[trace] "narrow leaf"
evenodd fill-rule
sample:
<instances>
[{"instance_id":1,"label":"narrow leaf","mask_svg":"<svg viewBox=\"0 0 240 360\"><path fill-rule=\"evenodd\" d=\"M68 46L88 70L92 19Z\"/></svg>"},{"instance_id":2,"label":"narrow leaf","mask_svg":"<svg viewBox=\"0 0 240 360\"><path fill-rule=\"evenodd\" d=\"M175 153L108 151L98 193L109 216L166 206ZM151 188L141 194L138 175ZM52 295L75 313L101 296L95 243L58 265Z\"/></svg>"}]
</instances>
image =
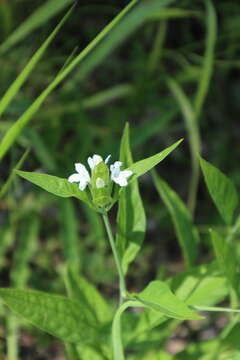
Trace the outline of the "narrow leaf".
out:
<instances>
[{"instance_id":1,"label":"narrow leaf","mask_svg":"<svg viewBox=\"0 0 240 360\"><path fill-rule=\"evenodd\" d=\"M169 185L154 172L153 175L155 185L172 218L175 228L176 234L184 256L185 262L188 266L193 266L196 262L197 253L198 233L196 229L193 225L191 216L188 210L183 202L180 198L169 186Z\"/></svg>"},{"instance_id":2,"label":"narrow leaf","mask_svg":"<svg viewBox=\"0 0 240 360\"><path fill-rule=\"evenodd\" d=\"M71 183L66 179L50 175L33 172L28 172L17 170L16 173L23 178L29 181L47 191L55 195L62 197L74 197L90 205L90 203L86 192L82 191L78 188L77 184Z\"/></svg>"},{"instance_id":3,"label":"narrow leaf","mask_svg":"<svg viewBox=\"0 0 240 360\"><path fill-rule=\"evenodd\" d=\"M227 224L231 224L233 220L234 213L236 209L238 202L238 195L235 186L229 178L218 169L214 166L202 158L200 158L200 163L201 167L208 190L219 212L224 220Z\"/></svg>"},{"instance_id":4,"label":"narrow leaf","mask_svg":"<svg viewBox=\"0 0 240 360\"><path fill-rule=\"evenodd\" d=\"M57 2L54 0L49 0L36 9L38 10L33 13L19 26L17 28L3 43L0 47L0 54L2 55L12 47L22 40L29 34L49 20L55 15L59 12L65 7L73 1L71 0L58 0Z\"/></svg>"},{"instance_id":5,"label":"narrow leaf","mask_svg":"<svg viewBox=\"0 0 240 360\"><path fill-rule=\"evenodd\" d=\"M146 229L146 217L137 181L134 181L123 190L118 204L117 225L116 242L119 253L122 259L122 263L123 271L126 273L129 263L133 261L143 242ZM133 163L129 139L129 125L126 124L123 135L120 148L120 160L125 166L129 166Z\"/></svg>"},{"instance_id":6,"label":"narrow leaf","mask_svg":"<svg viewBox=\"0 0 240 360\"><path fill-rule=\"evenodd\" d=\"M161 281L152 281L143 291L135 296L136 300L142 303L146 307L162 313L168 317L175 318L180 320L193 319L201 319L202 317L198 315L189 308L183 301L173 294L168 285Z\"/></svg>"},{"instance_id":7,"label":"narrow leaf","mask_svg":"<svg viewBox=\"0 0 240 360\"><path fill-rule=\"evenodd\" d=\"M47 48L53 40L70 15L72 13L73 7L71 7L71 8L56 27L54 30L46 40L36 52L29 61L20 74L12 84L2 98L0 102L0 117L11 101L17 93L37 64L45 52Z\"/></svg>"},{"instance_id":8,"label":"narrow leaf","mask_svg":"<svg viewBox=\"0 0 240 360\"><path fill-rule=\"evenodd\" d=\"M133 171L132 181L138 177L144 174L150 170L154 167L169 155L183 140L184 139L181 139L169 147L162 151L157 154L147 158L134 163L130 166L127 169Z\"/></svg>"},{"instance_id":9,"label":"narrow leaf","mask_svg":"<svg viewBox=\"0 0 240 360\"><path fill-rule=\"evenodd\" d=\"M95 38L90 42L88 46L81 51L53 80L49 85L37 98L33 103L10 128L3 137L0 146L0 159L3 158L6 153L22 131L40 108L47 97L70 73L79 63L85 60L82 64L81 68L78 74L78 80L83 80L101 61L107 57L111 51L123 42L127 36L128 36L140 27L148 18L149 14L170 4L174 0L162 0L160 3L159 0L150 0L146 3L137 4L135 8L136 0L132 0ZM112 36L107 36L110 32ZM134 6L134 10L130 11Z\"/></svg>"},{"instance_id":10,"label":"narrow leaf","mask_svg":"<svg viewBox=\"0 0 240 360\"><path fill-rule=\"evenodd\" d=\"M57 337L66 342L75 343L90 343L96 341L97 338L98 326L88 309L83 308L80 303L63 296L53 295L38 291L7 289L2 288L0 291L0 297L6 305L8 305L12 311L23 317L37 327Z\"/></svg>"}]
</instances>

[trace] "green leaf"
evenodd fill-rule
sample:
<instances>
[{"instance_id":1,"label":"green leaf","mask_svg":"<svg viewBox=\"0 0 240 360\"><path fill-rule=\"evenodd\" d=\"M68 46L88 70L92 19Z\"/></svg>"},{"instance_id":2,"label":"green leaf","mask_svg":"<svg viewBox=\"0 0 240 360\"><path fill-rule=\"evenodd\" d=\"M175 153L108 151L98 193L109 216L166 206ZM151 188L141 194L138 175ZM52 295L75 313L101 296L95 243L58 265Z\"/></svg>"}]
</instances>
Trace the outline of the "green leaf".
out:
<instances>
[{"instance_id":1,"label":"green leaf","mask_svg":"<svg viewBox=\"0 0 240 360\"><path fill-rule=\"evenodd\" d=\"M82 276L76 274L72 271L70 267L68 267L66 273L66 277L65 277L67 289L70 296L76 300L84 301L86 305L89 309L96 317L100 323L105 323L111 320L112 316L112 312L110 308L104 299L95 287L88 281Z\"/></svg>"},{"instance_id":2,"label":"green leaf","mask_svg":"<svg viewBox=\"0 0 240 360\"><path fill-rule=\"evenodd\" d=\"M91 206L90 202L87 195L86 191L82 191L79 189L77 184L71 183L66 179L60 178L55 176L33 172L28 172L17 170L16 173L23 178L29 181L47 191L55 195L62 197L74 197L86 203Z\"/></svg>"},{"instance_id":3,"label":"green leaf","mask_svg":"<svg viewBox=\"0 0 240 360\"><path fill-rule=\"evenodd\" d=\"M7 289L2 288L0 291L0 297L3 301L10 309L30 322L37 327L57 337L66 342L73 343L89 343L97 341L98 337L98 325L91 313L78 302L63 296L53 295L38 291Z\"/></svg>"},{"instance_id":4,"label":"green leaf","mask_svg":"<svg viewBox=\"0 0 240 360\"><path fill-rule=\"evenodd\" d=\"M36 99L33 103L18 119L8 130L5 135L4 135L0 144L0 159L2 159L24 128L30 121L42 105L51 92L65 79L80 62L82 62L80 70L75 76L78 81L82 80L104 59L108 56L110 52L124 41L127 37L141 26L148 18L149 14L153 13L158 10L170 4L174 0L162 0L160 3L159 0L148 0L148 2L136 4L137 0L132 0L81 52L68 64L64 68L43 91ZM111 34L111 36L106 35Z\"/></svg>"},{"instance_id":5,"label":"green leaf","mask_svg":"<svg viewBox=\"0 0 240 360\"><path fill-rule=\"evenodd\" d=\"M180 198L169 186L169 185L154 172L153 175L155 185L172 218L175 228L176 234L180 244L183 254L187 266L192 266L196 263L197 251L197 245L199 236L197 230L193 225L191 216L188 210L183 202Z\"/></svg>"},{"instance_id":6,"label":"green leaf","mask_svg":"<svg viewBox=\"0 0 240 360\"><path fill-rule=\"evenodd\" d=\"M116 243L118 251L121 257L123 271L127 273L128 265L133 261L141 247L146 229L146 217L137 181L134 181L122 191L118 205L117 224ZM129 139L129 125L126 124L123 135L120 148L120 160L124 166L129 166L133 163Z\"/></svg>"},{"instance_id":7,"label":"green leaf","mask_svg":"<svg viewBox=\"0 0 240 360\"><path fill-rule=\"evenodd\" d=\"M233 216L235 211L238 204L238 195L235 186L229 178L218 169L207 161L200 157L200 163L201 167L208 190L219 212L224 220L227 224L231 224L233 220Z\"/></svg>"},{"instance_id":8,"label":"green leaf","mask_svg":"<svg viewBox=\"0 0 240 360\"><path fill-rule=\"evenodd\" d=\"M2 115L4 111L12 100L16 95L21 87L27 79L47 49L47 48L53 40L72 12L73 8L74 7L72 7L63 18L43 44L41 46L32 57L19 75L9 88L2 98L1 97L0 106L0 116Z\"/></svg>"},{"instance_id":9,"label":"green leaf","mask_svg":"<svg viewBox=\"0 0 240 360\"><path fill-rule=\"evenodd\" d=\"M171 287L177 296L183 300L189 305L195 305L212 306L219 303L225 299L229 292L229 288L225 277L220 274L215 264L210 264L208 265L202 265L181 274L175 276L169 279L168 283Z\"/></svg>"},{"instance_id":10,"label":"green leaf","mask_svg":"<svg viewBox=\"0 0 240 360\"><path fill-rule=\"evenodd\" d=\"M17 172L12 170L7 180L3 185L0 191L0 199L6 194L15 178ZM21 168L29 154L30 149L27 149L21 157L17 164L15 166L14 170L17 170Z\"/></svg>"},{"instance_id":11,"label":"green leaf","mask_svg":"<svg viewBox=\"0 0 240 360\"><path fill-rule=\"evenodd\" d=\"M199 78L199 82L194 105L196 114L196 118L198 118L202 110L203 105L208 91L214 67L214 54L215 46L217 38L217 19L216 12L211 1L205 0L205 4L207 12L206 15L206 22L207 30L205 52L203 59L203 63L202 68L201 75Z\"/></svg>"},{"instance_id":12,"label":"green leaf","mask_svg":"<svg viewBox=\"0 0 240 360\"><path fill-rule=\"evenodd\" d=\"M134 296L136 300L142 303L146 307L162 313L163 314L168 317L175 318L180 320L193 319L202 319L202 317L198 315L189 308L181 299L174 295L167 284L161 281L155 281L151 282L142 292Z\"/></svg>"},{"instance_id":13,"label":"green leaf","mask_svg":"<svg viewBox=\"0 0 240 360\"><path fill-rule=\"evenodd\" d=\"M223 239L221 235L215 231L214 230L210 230L211 237L214 250L220 270L225 274L230 282L234 287L237 273L237 256L235 251L231 243L227 243L225 239Z\"/></svg>"},{"instance_id":14,"label":"green leaf","mask_svg":"<svg viewBox=\"0 0 240 360\"><path fill-rule=\"evenodd\" d=\"M18 42L22 40L29 34L49 20L55 15L59 12L65 7L73 1L71 0L58 0L57 2L54 0L49 0L36 9L38 10L33 13L21 24L17 28L0 46L0 53L1 55L7 51L13 46L17 44Z\"/></svg>"},{"instance_id":15,"label":"green leaf","mask_svg":"<svg viewBox=\"0 0 240 360\"><path fill-rule=\"evenodd\" d=\"M184 139L181 139L169 147L162 151L157 154L134 163L126 169L133 171L133 175L130 179L130 182L137 178L137 177L141 176L150 170L167 157L183 140Z\"/></svg>"}]
</instances>

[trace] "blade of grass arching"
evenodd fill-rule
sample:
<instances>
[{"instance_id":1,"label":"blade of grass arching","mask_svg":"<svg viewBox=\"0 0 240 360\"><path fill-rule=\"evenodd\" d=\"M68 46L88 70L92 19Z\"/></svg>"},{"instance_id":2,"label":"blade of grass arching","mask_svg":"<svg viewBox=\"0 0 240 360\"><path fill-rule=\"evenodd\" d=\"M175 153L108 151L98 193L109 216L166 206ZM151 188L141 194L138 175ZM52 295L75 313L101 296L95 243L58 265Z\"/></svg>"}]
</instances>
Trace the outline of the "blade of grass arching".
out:
<instances>
[{"instance_id":1,"label":"blade of grass arching","mask_svg":"<svg viewBox=\"0 0 240 360\"><path fill-rule=\"evenodd\" d=\"M45 23L58 13L73 1L71 0L48 0L41 6L22 23L4 42L0 47L0 55L4 54L8 50L22 40L28 35L36 29Z\"/></svg>"},{"instance_id":2,"label":"blade of grass arching","mask_svg":"<svg viewBox=\"0 0 240 360\"><path fill-rule=\"evenodd\" d=\"M0 191L0 199L5 195L13 181L16 175L17 174L13 171L12 171L6 182L5 182ZM28 155L29 155L30 149L27 149L22 156L16 165L14 169L18 170L21 169L21 168L25 161Z\"/></svg>"},{"instance_id":3,"label":"blade of grass arching","mask_svg":"<svg viewBox=\"0 0 240 360\"><path fill-rule=\"evenodd\" d=\"M186 10L178 8L168 8L170 9L165 9L156 12L150 16L150 20L159 20L176 18L195 17L197 17L201 15L201 12L198 11Z\"/></svg>"},{"instance_id":4,"label":"blade of grass arching","mask_svg":"<svg viewBox=\"0 0 240 360\"><path fill-rule=\"evenodd\" d=\"M200 152L200 134L198 125L196 120L196 116L191 104L189 100L184 92L174 79L168 78L167 82L168 86L173 94L181 110L185 123L188 135L190 147L191 159L192 172L190 182L188 200L188 207L193 216L195 210L197 190L199 181L199 170L198 155Z\"/></svg>"},{"instance_id":5,"label":"blade of grass arching","mask_svg":"<svg viewBox=\"0 0 240 360\"><path fill-rule=\"evenodd\" d=\"M206 16L207 27L206 48L203 63L202 70L199 82L197 91L194 105L196 118L198 118L201 112L208 90L210 82L211 77L213 72L214 60L214 53L215 45L217 37L217 22L216 13L211 0L205 0L206 7L207 11L207 18Z\"/></svg>"},{"instance_id":6,"label":"blade of grass arching","mask_svg":"<svg viewBox=\"0 0 240 360\"><path fill-rule=\"evenodd\" d=\"M61 28L72 12L74 5L67 13L59 23L54 30L46 40L41 46L35 53L24 68L20 74L9 88L0 101L0 116L1 116L9 104L16 95L18 91L27 79L41 58L44 54L47 48L53 40Z\"/></svg>"},{"instance_id":7,"label":"blade of grass arching","mask_svg":"<svg viewBox=\"0 0 240 360\"><path fill-rule=\"evenodd\" d=\"M78 273L80 268L81 263L81 259L80 244L78 232L78 222L73 203L70 199L60 199L59 204L60 202L60 218L62 226L62 231L63 249L65 260L74 273Z\"/></svg>"},{"instance_id":8,"label":"blade of grass arching","mask_svg":"<svg viewBox=\"0 0 240 360\"><path fill-rule=\"evenodd\" d=\"M36 245L39 228L39 219L36 214L29 213L26 217L22 226L20 234L19 242L17 245L17 251L14 252L13 269L10 275L12 286L16 288L23 288L27 283L30 272L28 264L36 248ZM10 313L7 318L7 351L8 359L14 360L18 360L18 331L19 323L17 318L14 314Z\"/></svg>"},{"instance_id":9,"label":"blade of grass arching","mask_svg":"<svg viewBox=\"0 0 240 360\"><path fill-rule=\"evenodd\" d=\"M158 65L161 58L162 53L164 44L166 38L167 28L167 22L165 21L161 21L158 27L158 29L154 43L152 51L149 57L149 61L148 66L150 74L151 74L156 70Z\"/></svg>"},{"instance_id":10,"label":"blade of grass arching","mask_svg":"<svg viewBox=\"0 0 240 360\"><path fill-rule=\"evenodd\" d=\"M137 6L126 16L129 11L133 8L137 0L133 0L108 24L78 56L59 74L56 77L34 102L14 124L8 131L3 138L0 144L0 159L4 158L3 157L19 135L23 129L32 118L34 114L38 111L44 101L48 96L67 76L81 61L87 57L86 61L82 65L81 70L78 75L81 80L92 70L117 46L129 35L142 25L151 13L169 4L174 0L162 0L160 4L158 0L150 0ZM107 36L110 32L111 36ZM95 52L92 51L96 48Z\"/></svg>"}]
</instances>

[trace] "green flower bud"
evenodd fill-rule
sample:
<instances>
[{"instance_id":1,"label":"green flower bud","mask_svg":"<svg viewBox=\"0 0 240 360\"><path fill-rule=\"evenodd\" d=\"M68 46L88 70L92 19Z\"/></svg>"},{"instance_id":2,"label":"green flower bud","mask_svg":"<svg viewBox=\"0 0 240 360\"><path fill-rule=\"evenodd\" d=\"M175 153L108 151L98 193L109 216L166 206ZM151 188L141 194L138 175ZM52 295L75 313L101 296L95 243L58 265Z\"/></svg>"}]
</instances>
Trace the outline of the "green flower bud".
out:
<instances>
[{"instance_id":1,"label":"green flower bud","mask_svg":"<svg viewBox=\"0 0 240 360\"><path fill-rule=\"evenodd\" d=\"M112 200L111 195L111 183L109 175L109 169L107 165L102 161L100 163L96 165L92 171L91 182L91 191L94 205L98 206L99 207L104 207L110 204Z\"/></svg>"}]
</instances>

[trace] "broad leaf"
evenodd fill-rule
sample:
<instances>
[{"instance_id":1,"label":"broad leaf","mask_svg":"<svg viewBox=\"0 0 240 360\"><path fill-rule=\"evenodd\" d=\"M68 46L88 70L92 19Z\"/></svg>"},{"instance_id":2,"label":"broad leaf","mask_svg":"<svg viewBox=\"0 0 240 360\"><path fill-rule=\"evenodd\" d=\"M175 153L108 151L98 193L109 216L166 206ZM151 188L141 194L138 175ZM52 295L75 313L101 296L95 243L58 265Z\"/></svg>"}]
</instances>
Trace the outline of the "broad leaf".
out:
<instances>
[{"instance_id":1,"label":"broad leaf","mask_svg":"<svg viewBox=\"0 0 240 360\"><path fill-rule=\"evenodd\" d=\"M71 183L66 179L50 175L33 172L28 172L17 170L16 173L23 178L29 181L47 191L55 195L62 197L74 197L90 205L90 202L87 195L86 191L82 191L79 189L77 184Z\"/></svg>"},{"instance_id":2,"label":"broad leaf","mask_svg":"<svg viewBox=\"0 0 240 360\"><path fill-rule=\"evenodd\" d=\"M167 157L183 140L184 139L180 139L180 140L164 150L152 156L139 161L134 163L130 166L127 169L133 171L133 175L130 181L130 182L137 178L137 177L141 176L150 170Z\"/></svg>"},{"instance_id":3,"label":"broad leaf","mask_svg":"<svg viewBox=\"0 0 240 360\"><path fill-rule=\"evenodd\" d=\"M94 286L82 276L76 275L69 266L66 273L66 284L69 295L76 300L84 301L86 303L86 307L88 307L92 313L94 313L99 322L104 323L110 321L112 317L112 313L111 309L108 305L105 300Z\"/></svg>"},{"instance_id":4,"label":"broad leaf","mask_svg":"<svg viewBox=\"0 0 240 360\"><path fill-rule=\"evenodd\" d=\"M175 318L180 320L193 319L201 319L202 317L198 315L193 311L189 309L189 308L181 299L174 295L167 284L161 281L152 281L141 293L135 295L135 299L142 303L146 307L159 312L163 314L168 317Z\"/></svg>"},{"instance_id":5,"label":"broad leaf","mask_svg":"<svg viewBox=\"0 0 240 360\"><path fill-rule=\"evenodd\" d=\"M98 325L91 313L78 302L63 296L53 295L38 291L7 289L2 288L0 291L0 297L6 305L8 305L11 310L20 315L37 327L57 337L66 342L73 343L87 343L96 342L98 338Z\"/></svg>"},{"instance_id":6,"label":"broad leaf","mask_svg":"<svg viewBox=\"0 0 240 360\"><path fill-rule=\"evenodd\" d=\"M198 233L196 229L193 225L191 216L188 210L183 202L177 194L170 188L168 184L155 173L153 173L154 182L157 189L172 218L175 228L176 234L180 244L186 264L189 266L193 266L196 262L197 253Z\"/></svg>"},{"instance_id":7,"label":"broad leaf","mask_svg":"<svg viewBox=\"0 0 240 360\"><path fill-rule=\"evenodd\" d=\"M221 235L212 229L210 232L213 246L214 250L220 270L225 274L230 282L234 287L237 273L237 255L234 249L233 248L231 243L227 243L225 239L223 239Z\"/></svg>"},{"instance_id":8,"label":"broad leaf","mask_svg":"<svg viewBox=\"0 0 240 360\"><path fill-rule=\"evenodd\" d=\"M143 241L146 228L146 217L137 181L134 181L123 190L118 203L117 226L116 240L117 248L122 260L122 265L124 272L127 272L129 263L133 261L140 248ZM129 166L133 163L129 139L129 126L128 123L125 127L120 148L120 160L125 166Z\"/></svg>"},{"instance_id":9,"label":"broad leaf","mask_svg":"<svg viewBox=\"0 0 240 360\"><path fill-rule=\"evenodd\" d=\"M201 168L203 172L205 181L208 188L210 194L219 212L224 220L227 224L231 224L233 220L233 216L237 206L238 202L238 196L237 191L234 185L230 179L218 169L214 166L202 158L200 158L200 162Z\"/></svg>"}]
</instances>

